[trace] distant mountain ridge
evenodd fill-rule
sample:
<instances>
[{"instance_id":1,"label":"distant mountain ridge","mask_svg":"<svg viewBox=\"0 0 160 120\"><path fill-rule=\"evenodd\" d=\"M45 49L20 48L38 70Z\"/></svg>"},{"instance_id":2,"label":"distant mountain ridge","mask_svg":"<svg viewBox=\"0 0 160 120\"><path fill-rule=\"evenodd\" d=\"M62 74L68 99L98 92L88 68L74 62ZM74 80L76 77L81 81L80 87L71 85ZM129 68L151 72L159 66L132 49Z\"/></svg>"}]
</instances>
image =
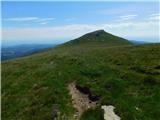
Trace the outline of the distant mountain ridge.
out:
<instances>
[{"instance_id":1,"label":"distant mountain ridge","mask_svg":"<svg viewBox=\"0 0 160 120\"><path fill-rule=\"evenodd\" d=\"M14 59L15 58L22 57L36 53L44 49L51 48L52 48L56 45L48 44L20 44L22 45L17 45L13 46L5 47L2 46L1 53L1 58L2 62L4 60Z\"/></svg>"}]
</instances>

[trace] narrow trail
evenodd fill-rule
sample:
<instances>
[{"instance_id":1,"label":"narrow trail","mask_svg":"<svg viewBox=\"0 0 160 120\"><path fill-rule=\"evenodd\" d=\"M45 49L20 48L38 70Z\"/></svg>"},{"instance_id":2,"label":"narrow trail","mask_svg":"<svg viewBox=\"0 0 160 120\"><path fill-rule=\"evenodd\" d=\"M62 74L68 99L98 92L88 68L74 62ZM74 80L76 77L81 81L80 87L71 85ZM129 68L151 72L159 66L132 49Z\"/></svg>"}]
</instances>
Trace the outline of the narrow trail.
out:
<instances>
[{"instance_id":1,"label":"narrow trail","mask_svg":"<svg viewBox=\"0 0 160 120\"><path fill-rule=\"evenodd\" d=\"M75 109L77 110L75 114L74 115L74 119L79 120L79 119L83 112L90 108L92 108L96 106L96 102L94 102L90 100L89 101L88 95L82 93L78 90L77 89L74 83L70 83L72 84L69 84L68 88L71 96L72 96L72 103Z\"/></svg>"}]
</instances>

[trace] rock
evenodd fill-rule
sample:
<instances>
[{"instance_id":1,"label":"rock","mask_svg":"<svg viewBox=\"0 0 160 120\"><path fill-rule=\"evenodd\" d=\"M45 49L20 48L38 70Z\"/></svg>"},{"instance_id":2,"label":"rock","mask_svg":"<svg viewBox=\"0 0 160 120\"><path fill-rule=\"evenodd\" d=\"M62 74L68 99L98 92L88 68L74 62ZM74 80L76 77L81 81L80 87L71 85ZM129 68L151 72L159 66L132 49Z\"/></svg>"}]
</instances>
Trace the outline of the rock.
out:
<instances>
[{"instance_id":1,"label":"rock","mask_svg":"<svg viewBox=\"0 0 160 120\"><path fill-rule=\"evenodd\" d=\"M111 105L107 106L105 105L100 107L104 110L104 120L120 120L121 118L119 116L114 113L114 109L115 107Z\"/></svg>"}]
</instances>

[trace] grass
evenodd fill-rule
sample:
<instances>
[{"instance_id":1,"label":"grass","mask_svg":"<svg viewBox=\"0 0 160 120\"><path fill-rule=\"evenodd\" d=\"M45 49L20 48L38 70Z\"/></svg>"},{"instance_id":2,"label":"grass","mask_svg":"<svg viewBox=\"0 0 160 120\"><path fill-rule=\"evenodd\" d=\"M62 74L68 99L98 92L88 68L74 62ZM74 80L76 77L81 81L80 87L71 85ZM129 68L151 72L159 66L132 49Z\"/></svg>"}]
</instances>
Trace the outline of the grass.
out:
<instances>
[{"instance_id":1,"label":"grass","mask_svg":"<svg viewBox=\"0 0 160 120\"><path fill-rule=\"evenodd\" d=\"M71 97L67 88L69 83L75 81L77 85L87 87L91 90L92 94L100 96L100 100L98 106L94 109L90 109L82 114L81 120L102 120L103 111L100 108L101 105L113 105L117 114L124 120L158 120L160 111L160 68L159 70L160 62L160 44L146 45L135 46L131 45L110 47L107 45L100 46L95 44L86 44L84 45L81 44L77 45L64 45L53 49L49 49L41 53L18 59L4 62L2 62L2 120L49 120L53 119L54 111L58 111L63 116L71 117L75 110L71 103Z\"/></svg>"}]
</instances>

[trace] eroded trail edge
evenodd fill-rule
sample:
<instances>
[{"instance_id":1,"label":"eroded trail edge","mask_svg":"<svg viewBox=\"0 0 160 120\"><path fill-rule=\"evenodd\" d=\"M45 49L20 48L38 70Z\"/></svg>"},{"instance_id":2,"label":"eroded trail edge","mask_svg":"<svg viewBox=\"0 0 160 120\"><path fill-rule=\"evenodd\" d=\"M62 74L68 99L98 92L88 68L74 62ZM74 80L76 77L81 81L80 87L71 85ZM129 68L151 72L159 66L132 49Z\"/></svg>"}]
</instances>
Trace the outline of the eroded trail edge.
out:
<instances>
[{"instance_id":1,"label":"eroded trail edge","mask_svg":"<svg viewBox=\"0 0 160 120\"><path fill-rule=\"evenodd\" d=\"M94 102L90 100L87 94L84 94L79 91L76 87L75 83L70 83L68 86L69 91L72 98L72 103L75 109L77 110L75 114L74 113L74 118L77 120L79 119L83 112L90 108L94 108L95 107L97 102L94 101Z\"/></svg>"}]
</instances>

